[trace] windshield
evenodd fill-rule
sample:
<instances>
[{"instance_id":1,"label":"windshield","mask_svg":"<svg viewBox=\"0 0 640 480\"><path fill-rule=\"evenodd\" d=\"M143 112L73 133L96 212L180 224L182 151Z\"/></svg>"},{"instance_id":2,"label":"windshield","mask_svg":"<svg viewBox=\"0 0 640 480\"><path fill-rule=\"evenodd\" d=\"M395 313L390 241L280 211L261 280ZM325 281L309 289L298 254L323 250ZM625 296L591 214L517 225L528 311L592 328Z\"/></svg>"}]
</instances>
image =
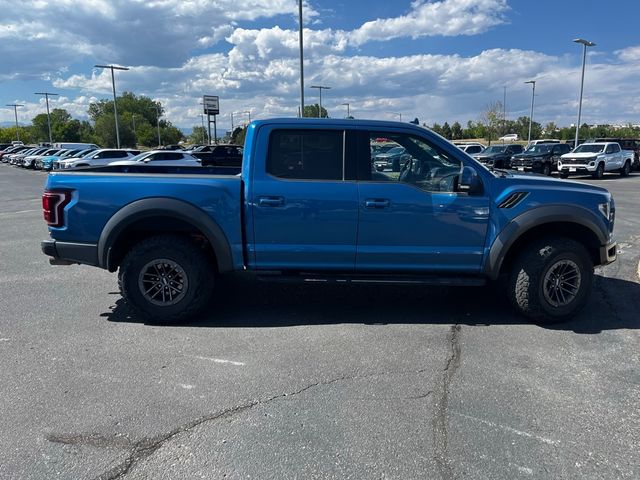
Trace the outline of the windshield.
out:
<instances>
[{"instance_id":1,"label":"windshield","mask_svg":"<svg viewBox=\"0 0 640 480\"><path fill-rule=\"evenodd\" d=\"M501 146L491 146L486 149L482 152L483 154L500 153L504 152L506 150L507 146L503 145Z\"/></svg>"},{"instance_id":2,"label":"windshield","mask_svg":"<svg viewBox=\"0 0 640 480\"><path fill-rule=\"evenodd\" d=\"M585 144L578 146L574 151L574 153L599 153L604 151L605 147L605 145L597 144Z\"/></svg>"},{"instance_id":3,"label":"windshield","mask_svg":"<svg viewBox=\"0 0 640 480\"><path fill-rule=\"evenodd\" d=\"M154 153L156 152L143 152L127 160L131 161L135 161L138 162L142 161Z\"/></svg>"},{"instance_id":4,"label":"windshield","mask_svg":"<svg viewBox=\"0 0 640 480\"><path fill-rule=\"evenodd\" d=\"M550 152L553 146L554 145L544 144L539 144L531 147L526 150L526 153L544 154Z\"/></svg>"},{"instance_id":5,"label":"windshield","mask_svg":"<svg viewBox=\"0 0 640 480\"><path fill-rule=\"evenodd\" d=\"M405 150L405 148L401 147L394 147L387 151L386 153L391 155L396 154L400 154L404 152Z\"/></svg>"}]
</instances>

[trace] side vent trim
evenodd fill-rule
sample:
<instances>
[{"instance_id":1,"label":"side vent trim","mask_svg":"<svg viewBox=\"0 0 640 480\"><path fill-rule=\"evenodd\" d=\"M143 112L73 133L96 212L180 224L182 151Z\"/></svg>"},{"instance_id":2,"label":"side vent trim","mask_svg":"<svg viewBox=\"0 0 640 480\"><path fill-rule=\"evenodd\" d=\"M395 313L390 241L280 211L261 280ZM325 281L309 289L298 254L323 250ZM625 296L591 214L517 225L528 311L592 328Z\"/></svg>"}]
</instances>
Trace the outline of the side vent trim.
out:
<instances>
[{"instance_id":1,"label":"side vent trim","mask_svg":"<svg viewBox=\"0 0 640 480\"><path fill-rule=\"evenodd\" d=\"M509 209L514 207L519 204L522 200L528 196L529 192L515 192L510 195L498 205L498 208L502 208Z\"/></svg>"}]
</instances>

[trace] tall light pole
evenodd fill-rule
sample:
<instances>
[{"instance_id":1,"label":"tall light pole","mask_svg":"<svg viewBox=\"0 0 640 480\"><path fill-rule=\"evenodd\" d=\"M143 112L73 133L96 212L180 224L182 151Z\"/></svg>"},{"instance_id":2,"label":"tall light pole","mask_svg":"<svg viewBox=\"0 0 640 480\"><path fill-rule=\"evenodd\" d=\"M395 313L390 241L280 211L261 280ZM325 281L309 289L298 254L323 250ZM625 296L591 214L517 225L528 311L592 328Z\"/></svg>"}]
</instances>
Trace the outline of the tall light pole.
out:
<instances>
[{"instance_id":1,"label":"tall light pole","mask_svg":"<svg viewBox=\"0 0 640 480\"><path fill-rule=\"evenodd\" d=\"M394 115L397 115L399 118L400 123L402 120L402 114L397 112L388 112Z\"/></svg>"},{"instance_id":2,"label":"tall light pole","mask_svg":"<svg viewBox=\"0 0 640 480\"><path fill-rule=\"evenodd\" d=\"M304 77L303 54L303 26L302 3L303 0L298 0L299 12L299 35L300 69L300 117L304 117Z\"/></svg>"},{"instance_id":3,"label":"tall light pole","mask_svg":"<svg viewBox=\"0 0 640 480\"><path fill-rule=\"evenodd\" d=\"M205 136L206 130L204 126L204 115L202 112L200 115L201 119L202 129L202 143L205 144ZM233 127L232 130L233 132ZM233 115L232 118L233 119ZM232 121L233 124L233 120Z\"/></svg>"},{"instance_id":4,"label":"tall light pole","mask_svg":"<svg viewBox=\"0 0 640 480\"><path fill-rule=\"evenodd\" d=\"M314 88L319 90L319 100L318 119L322 117L321 111L322 113L322 90L328 90L332 88L327 86L322 86L314 85L316 86L311 86L311 88Z\"/></svg>"},{"instance_id":5,"label":"tall light pole","mask_svg":"<svg viewBox=\"0 0 640 480\"><path fill-rule=\"evenodd\" d=\"M587 40L581 38L572 40L576 43L579 43L583 45L583 56L582 67L581 84L579 102L578 117L576 127L575 139L574 148L578 146L579 135L579 131L581 118L581 110L583 94L584 80L585 67L586 59L586 53L587 47L591 47L596 46L596 44Z\"/></svg>"},{"instance_id":6,"label":"tall light pole","mask_svg":"<svg viewBox=\"0 0 640 480\"><path fill-rule=\"evenodd\" d=\"M348 103L342 103L342 105L347 107L347 118L351 117L350 116L350 104Z\"/></svg>"},{"instance_id":7,"label":"tall light pole","mask_svg":"<svg viewBox=\"0 0 640 480\"><path fill-rule=\"evenodd\" d=\"M16 129L17 141L20 141L19 133L19 129L17 113L17 109L18 107L22 107L25 105L19 104L6 104L6 106L10 106L14 108L15 120L16 125Z\"/></svg>"},{"instance_id":8,"label":"tall light pole","mask_svg":"<svg viewBox=\"0 0 640 480\"><path fill-rule=\"evenodd\" d=\"M55 93L45 92L35 92L36 95L44 95L46 100L47 115L48 125L49 141L51 145L52 143L52 133L50 117L49 102L48 100L49 96L57 96L59 95Z\"/></svg>"},{"instance_id":9,"label":"tall light pole","mask_svg":"<svg viewBox=\"0 0 640 480\"><path fill-rule=\"evenodd\" d=\"M106 69L107 68L111 70L112 85L114 104L114 108L115 126L116 132L117 148L120 149L120 139L118 121L116 96L115 83L114 70L129 70L129 68L110 65L94 65L94 67Z\"/></svg>"},{"instance_id":10,"label":"tall light pole","mask_svg":"<svg viewBox=\"0 0 640 480\"><path fill-rule=\"evenodd\" d=\"M137 146L137 135L136 130L135 117L136 117L135 113L133 114L132 115L132 121L134 137Z\"/></svg>"},{"instance_id":11,"label":"tall light pole","mask_svg":"<svg viewBox=\"0 0 640 480\"><path fill-rule=\"evenodd\" d=\"M532 80L530 81L523 82L526 84L532 84L533 89L532 90L532 99L531 104L530 117L528 135L528 145L531 141L531 133L533 118L534 106L535 90L536 80Z\"/></svg>"}]
</instances>

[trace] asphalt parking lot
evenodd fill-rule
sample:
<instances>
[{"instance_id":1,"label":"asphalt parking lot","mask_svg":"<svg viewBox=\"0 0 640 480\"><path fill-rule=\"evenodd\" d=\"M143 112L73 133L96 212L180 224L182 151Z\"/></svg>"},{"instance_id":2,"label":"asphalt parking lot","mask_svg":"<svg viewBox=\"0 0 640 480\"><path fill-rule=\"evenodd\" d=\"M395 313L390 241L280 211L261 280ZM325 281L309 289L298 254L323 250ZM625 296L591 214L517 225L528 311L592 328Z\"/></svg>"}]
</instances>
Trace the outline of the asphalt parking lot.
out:
<instances>
[{"instance_id":1,"label":"asphalt parking lot","mask_svg":"<svg viewBox=\"0 0 640 480\"><path fill-rule=\"evenodd\" d=\"M0 164L0 396L0 416L4 422L0 439L0 479L157 479L282 478L507 479L601 479L640 478L640 285L637 278L640 255L640 174L586 181L610 188L617 203L616 236L620 246L619 261L598 271L592 298L584 312L572 322L546 327L532 325L512 312L496 288L353 287L265 284L235 278L221 288L207 316L181 326L151 326L130 317L118 294L115 275L87 266L52 267L40 250L40 241L47 236L39 199L46 174Z\"/></svg>"}]
</instances>

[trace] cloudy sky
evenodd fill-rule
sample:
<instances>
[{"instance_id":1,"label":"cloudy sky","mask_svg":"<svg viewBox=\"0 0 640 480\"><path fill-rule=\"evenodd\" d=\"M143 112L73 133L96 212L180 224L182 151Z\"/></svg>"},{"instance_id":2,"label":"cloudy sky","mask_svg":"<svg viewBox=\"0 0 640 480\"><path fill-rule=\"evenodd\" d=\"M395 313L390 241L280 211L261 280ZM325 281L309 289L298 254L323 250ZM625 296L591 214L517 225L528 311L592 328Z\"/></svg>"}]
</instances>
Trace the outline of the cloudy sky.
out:
<instances>
[{"instance_id":1,"label":"cloudy sky","mask_svg":"<svg viewBox=\"0 0 640 480\"><path fill-rule=\"evenodd\" d=\"M531 87L523 82L536 79L536 121L568 125L576 121L583 47L571 41L580 36L598 44L588 53L582 119L589 123L640 123L640 37L637 33L640 4L637 0L394 0L304 0L305 24L305 84L331 86L322 96L331 117L345 117L347 102L354 117L382 119L418 119L426 123L477 120L488 103L503 99L505 85L508 118L529 114ZM0 104L22 103L18 116L23 123L44 110L44 100L33 92L48 91L60 94L51 105L68 109L75 117L85 118L89 102L111 96L110 72L93 68L94 64L110 63L130 67L130 72L116 72L116 87L162 101L173 124L186 129L199 124L201 95L220 95L219 128L229 128L232 112L251 111L251 117L296 116L299 103L299 76L297 0L0 0ZM13 121L13 109L0 108L0 122ZM317 102L317 90L306 89L306 104ZM236 122L246 120L247 114L235 113Z\"/></svg>"}]
</instances>

